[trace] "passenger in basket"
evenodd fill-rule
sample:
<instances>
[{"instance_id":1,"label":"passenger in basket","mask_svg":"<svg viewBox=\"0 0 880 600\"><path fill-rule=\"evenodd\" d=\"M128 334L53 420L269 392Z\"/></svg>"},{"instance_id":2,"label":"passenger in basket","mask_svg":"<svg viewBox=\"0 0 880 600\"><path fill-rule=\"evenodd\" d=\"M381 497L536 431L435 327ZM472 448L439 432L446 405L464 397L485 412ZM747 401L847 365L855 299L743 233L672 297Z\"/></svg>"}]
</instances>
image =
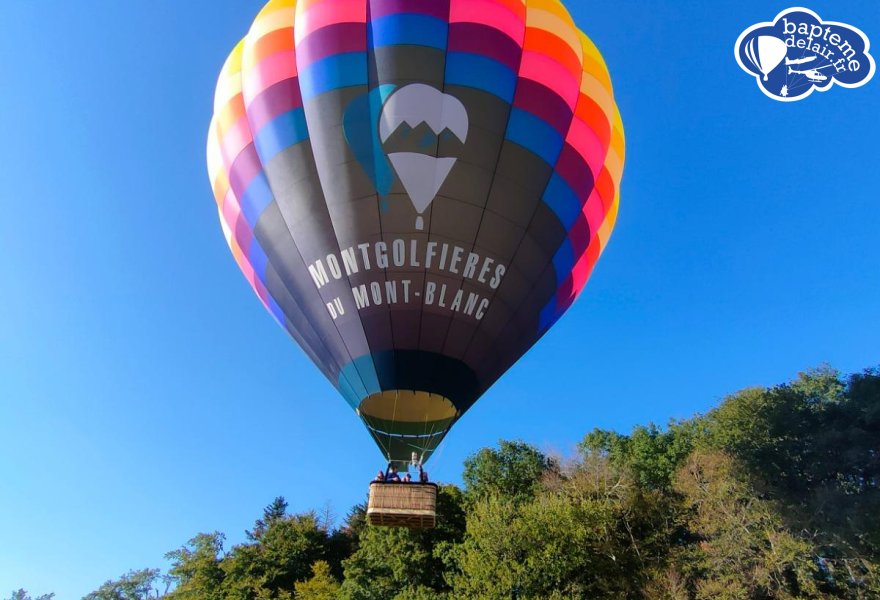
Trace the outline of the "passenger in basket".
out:
<instances>
[{"instance_id":1,"label":"passenger in basket","mask_svg":"<svg viewBox=\"0 0 880 600\"><path fill-rule=\"evenodd\" d=\"M374 481L379 482L384 482L385 480L385 473L381 470L379 470L374 480Z\"/></svg>"},{"instance_id":2,"label":"passenger in basket","mask_svg":"<svg viewBox=\"0 0 880 600\"><path fill-rule=\"evenodd\" d=\"M398 471L397 467L393 466L390 466L388 472L386 476L386 481L395 482L400 482L401 480Z\"/></svg>"},{"instance_id":3,"label":"passenger in basket","mask_svg":"<svg viewBox=\"0 0 880 600\"><path fill-rule=\"evenodd\" d=\"M412 481L411 475L408 473L406 473L403 478L403 482L408 483Z\"/></svg>"},{"instance_id":4,"label":"passenger in basket","mask_svg":"<svg viewBox=\"0 0 880 600\"><path fill-rule=\"evenodd\" d=\"M419 479L420 483L428 483L428 475L427 471L421 470L419 475Z\"/></svg>"}]
</instances>

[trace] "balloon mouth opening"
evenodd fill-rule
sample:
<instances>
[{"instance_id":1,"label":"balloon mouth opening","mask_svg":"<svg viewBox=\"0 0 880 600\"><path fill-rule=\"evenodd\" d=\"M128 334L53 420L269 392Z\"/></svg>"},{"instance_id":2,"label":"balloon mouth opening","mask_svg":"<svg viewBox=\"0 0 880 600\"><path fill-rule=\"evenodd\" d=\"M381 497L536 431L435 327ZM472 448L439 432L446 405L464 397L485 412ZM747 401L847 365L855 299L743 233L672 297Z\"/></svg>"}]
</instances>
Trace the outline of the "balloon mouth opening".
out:
<instances>
[{"instance_id":1,"label":"balloon mouth opening","mask_svg":"<svg viewBox=\"0 0 880 600\"><path fill-rule=\"evenodd\" d=\"M424 229L424 221L423 217L420 215L416 217L415 224L415 229L420 231Z\"/></svg>"},{"instance_id":2,"label":"balloon mouth opening","mask_svg":"<svg viewBox=\"0 0 880 600\"><path fill-rule=\"evenodd\" d=\"M460 414L450 399L442 395L423 391L405 390L385 390L367 396L359 405L357 411L388 461L399 465L410 461L412 453L415 452L426 460L444 437Z\"/></svg>"}]
</instances>

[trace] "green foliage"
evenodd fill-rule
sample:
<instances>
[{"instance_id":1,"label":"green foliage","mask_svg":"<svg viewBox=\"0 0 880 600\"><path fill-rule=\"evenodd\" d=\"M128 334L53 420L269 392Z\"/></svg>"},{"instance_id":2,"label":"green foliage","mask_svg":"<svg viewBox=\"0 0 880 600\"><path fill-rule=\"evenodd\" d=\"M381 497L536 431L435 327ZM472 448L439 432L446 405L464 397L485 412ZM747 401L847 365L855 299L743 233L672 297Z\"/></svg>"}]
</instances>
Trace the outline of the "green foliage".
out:
<instances>
[{"instance_id":1,"label":"green foliage","mask_svg":"<svg viewBox=\"0 0 880 600\"><path fill-rule=\"evenodd\" d=\"M860 458L860 448L849 448L851 435L864 439L863 425L857 404L849 401L847 390L836 371L825 368L801 374L795 382L766 389L750 389L727 398L724 403L708 415L713 445L727 451L745 463L754 474L785 492L800 493L824 481L832 479L856 466L852 462Z\"/></svg>"},{"instance_id":2,"label":"green foliage","mask_svg":"<svg viewBox=\"0 0 880 600\"><path fill-rule=\"evenodd\" d=\"M397 528L367 527L361 531L356 552L344 562L345 579L342 585L340 597L353 600L434 597L450 591L444 577L446 550L462 540L465 524L464 497L456 486L441 485L438 490L437 509L438 526L434 529L420 530Z\"/></svg>"},{"instance_id":3,"label":"green foliage","mask_svg":"<svg viewBox=\"0 0 880 600\"><path fill-rule=\"evenodd\" d=\"M556 470L552 461L534 447L522 442L500 440L498 449L485 448L465 460L463 478L469 497L473 502L494 495L503 495L515 501L527 500L533 497L539 488L541 479L545 472Z\"/></svg>"},{"instance_id":4,"label":"green foliage","mask_svg":"<svg viewBox=\"0 0 880 600\"><path fill-rule=\"evenodd\" d=\"M869 370L844 380L835 370L825 367L801 374L795 382L766 389L750 389L731 396L707 416L711 445L728 453L743 463L758 491L779 502L790 527L812 532L820 555L831 560L840 556L880 558L880 481L880 375L877 370Z\"/></svg>"},{"instance_id":5,"label":"green foliage","mask_svg":"<svg viewBox=\"0 0 880 600\"><path fill-rule=\"evenodd\" d=\"M678 562L685 576L690 579L697 599L777 598L788 599L818 596L817 581L819 574L809 543L787 531L782 520L770 502L760 499L742 475L733 459L724 454L696 452L676 476L676 489L682 496L686 511L691 515L687 526L696 543L682 546Z\"/></svg>"},{"instance_id":6,"label":"green foliage","mask_svg":"<svg viewBox=\"0 0 880 600\"><path fill-rule=\"evenodd\" d=\"M296 583L295 588L296 596L297 600L336 600L339 593L339 583L333 576L331 572L330 565L325 561L316 561L312 568L312 576L309 580Z\"/></svg>"},{"instance_id":7,"label":"green foliage","mask_svg":"<svg viewBox=\"0 0 880 600\"><path fill-rule=\"evenodd\" d=\"M264 508L263 518L257 520L253 529L245 532L250 541L256 541L260 539L270 525L285 517L288 504L283 497L276 497L271 504Z\"/></svg>"},{"instance_id":8,"label":"green foliage","mask_svg":"<svg viewBox=\"0 0 880 600\"><path fill-rule=\"evenodd\" d=\"M654 489L669 489L676 471L685 458L689 455L701 433L701 422L697 420L681 422L671 422L667 430L663 431L654 424L635 427L629 436L610 431L595 429L586 436L578 447L583 453L607 456L614 466L632 473L640 485Z\"/></svg>"},{"instance_id":9,"label":"green foliage","mask_svg":"<svg viewBox=\"0 0 880 600\"><path fill-rule=\"evenodd\" d=\"M252 598L279 598L294 592L296 582L305 580L311 576L314 562L325 559L327 548L327 534L319 525L315 513L290 516L280 516L269 521L256 544L244 544L234 547L221 565L225 574L224 589L227 597L244 600Z\"/></svg>"},{"instance_id":10,"label":"green foliage","mask_svg":"<svg viewBox=\"0 0 880 600\"><path fill-rule=\"evenodd\" d=\"M163 580L161 573L158 569L142 569L144 570L131 571L114 581L109 579L97 590L85 596L82 600L147 600L151 598L159 598L163 596L156 588L157 583Z\"/></svg>"},{"instance_id":11,"label":"green foliage","mask_svg":"<svg viewBox=\"0 0 880 600\"><path fill-rule=\"evenodd\" d=\"M826 367L803 373L793 382L768 388L749 388L728 397L711 412L661 428L651 424L634 428L630 435L595 429L579 445L580 456L563 469L537 449L525 443L505 441L471 455L464 463L465 491L446 484L438 489L438 527L427 531L367 526L363 503L352 508L339 529L331 529L331 518L308 513L288 516L285 499L276 498L247 533L247 541L224 553L223 534L200 534L168 556L172 564L166 577L172 589L162 598L212 600L326 599L373 600L595 598L637 600L867 600L880 598L880 396L880 371L870 370L848 377ZM158 597L159 572L145 569L106 583L85 600L125 600ZM32 600L20 589L13 600Z\"/></svg>"},{"instance_id":12,"label":"green foliage","mask_svg":"<svg viewBox=\"0 0 880 600\"><path fill-rule=\"evenodd\" d=\"M354 554L358 548L359 541L368 526L366 519L367 503L363 502L356 505L349 510L342 527L329 533L327 560L330 566L333 576L339 580L343 579L343 561Z\"/></svg>"},{"instance_id":13,"label":"green foliage","mask_svg":"<svg viewBox=\"0 0 880 600\"><path fill-rule=\"evenodd\" d=\"M12 592L8 600L53 600L55 595L54 593L51 593L34 597L32 598L29 594L25 589L19 589Z\"/></svg>"},{"instance_id":14,"label":"green foliage","mask_svg":"<svg viewBox=\"0 0 880 600\"><path fill-rule=\"evenodd\" d=\"M176 586L167 598L174 600L224 600L223 588L224 572L221 566L221 557L225 536L217 531L211 534L202 533L189 540L186 546L166 554L166 559L171 560L172 566L169 570L169 576Z\"/></svg>"},{"instance_id":15,"label":"green foliage","mask_svg":"<svg viewBox=\"0 0 880 600\"><path fill-rule=\"evenodd\" d=\"M637 598L641 593L644 565L663 559L669 534L666 509L659 495L643 493L629 476L614 469L603 457L591 457L567 476L552 480L530 500L517 502L503 495L490 496L477 503L468 515L466 537L454 554L458 570L451 575L455 597L480 598Z\"/></svg>"},{"instance_id":16,"label":"green foliage","mask_svg":"<svg viewBox=\"0 0 880 600\"><path fill-rule=\"evenodd\" d=\"M313 565L328 558L331 546L331 537L313 512L297 515L286 515L287 502L277 497L264 511L263 516L247 534L249 542L234 546L227 554L223 552L223 536L219 534L201 534L192 539L186 546L166 555L173 562L169 574L176 586L166 597L172 600L182 599L251 600L294 598L296 584L313 577Z\"/></svg>"}]
</instances>

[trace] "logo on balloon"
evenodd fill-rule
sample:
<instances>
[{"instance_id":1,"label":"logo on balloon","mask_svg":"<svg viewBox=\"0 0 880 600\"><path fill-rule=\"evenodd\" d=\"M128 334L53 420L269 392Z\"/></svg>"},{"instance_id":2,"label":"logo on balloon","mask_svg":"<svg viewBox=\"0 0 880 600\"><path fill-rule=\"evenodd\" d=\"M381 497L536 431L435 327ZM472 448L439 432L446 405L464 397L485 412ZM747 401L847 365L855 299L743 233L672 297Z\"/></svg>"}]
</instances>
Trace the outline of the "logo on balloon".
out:
<instances>
[{"instance_id":1,"label":"logo on balloon","mask_svg":"<svg viewBox=\"0 0 880 600\"><path fill-rule=\"evenodd\" d=\"M347 141L358 161L371 178L380 196L389 194L393 180L391 166L405 189L417 214L414 225L417 230L424 229L423 214L430 205L455 164L467 137L469 124L468 114L461 101L428 85L416 83L397 88L391 85L380 86L369 93L354 100L345 111L343 127Z\"/></svg>"},{"instance_id":2,"label":"logo on balloon","mask_svg":"<svg viewBox=\"0 0 880 600\"><path fill-rule=\"evenodd\" d=\"M441 142L465 142L468 129L468 117L464 106L457 98L424 84L410 84L395 91L385 103L380 116L379 132L381 141L392 164L409 196L418 215L414 227L419 230L424 228L422 214L430 204L457 160L456 156L439 156L448 153L450 147L443 148Z\"/></svg>"},{"instance_id":3,"label":"logo on balloon","mask_svg":"<svg viewBox=\"0 0 880 600\"><path fill-rule=\"evenodd\" d=\"M834 84L849 88L861 87L871 79L875 70L875 62L869 51L869 40L859 28L842 23L822 20L817 14L806 8L796 7L780 12L772 22L759 23L748 28L737 39L734 50L736 59L741 68L755 78L761 91L770 98L781 101L796 101L807 97L815 90L822 92L829 90Z\"/></svg>"}]
</instances>

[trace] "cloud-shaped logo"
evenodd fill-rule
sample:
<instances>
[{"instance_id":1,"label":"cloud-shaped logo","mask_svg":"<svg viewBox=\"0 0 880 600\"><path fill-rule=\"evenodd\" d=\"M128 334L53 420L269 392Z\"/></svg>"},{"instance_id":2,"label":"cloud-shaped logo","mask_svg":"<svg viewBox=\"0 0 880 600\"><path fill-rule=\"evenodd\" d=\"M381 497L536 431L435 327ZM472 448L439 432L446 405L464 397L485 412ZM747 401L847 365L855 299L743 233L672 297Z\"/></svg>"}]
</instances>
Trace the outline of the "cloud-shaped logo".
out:
<instances>
[{"instance_id":1,"label":"cloud-shaped logo","mask_svg":"<svg viewBox=\"0 0 880 600\"><path fill-rule=\"evenodd\" d=\"M734 50L736 59L741 68L755 78L761 91L770 98L781 101L796 101L808 96L815 90L826 92L835 84L849 88L861 87L871 79L875 70L875 62L869 51L869 40L861 30L848 24L822 20L814 11L800 7L793 7L779 13L772 22L759 23L748 28L737 39Z\"/></svg>"}]
</instances>

